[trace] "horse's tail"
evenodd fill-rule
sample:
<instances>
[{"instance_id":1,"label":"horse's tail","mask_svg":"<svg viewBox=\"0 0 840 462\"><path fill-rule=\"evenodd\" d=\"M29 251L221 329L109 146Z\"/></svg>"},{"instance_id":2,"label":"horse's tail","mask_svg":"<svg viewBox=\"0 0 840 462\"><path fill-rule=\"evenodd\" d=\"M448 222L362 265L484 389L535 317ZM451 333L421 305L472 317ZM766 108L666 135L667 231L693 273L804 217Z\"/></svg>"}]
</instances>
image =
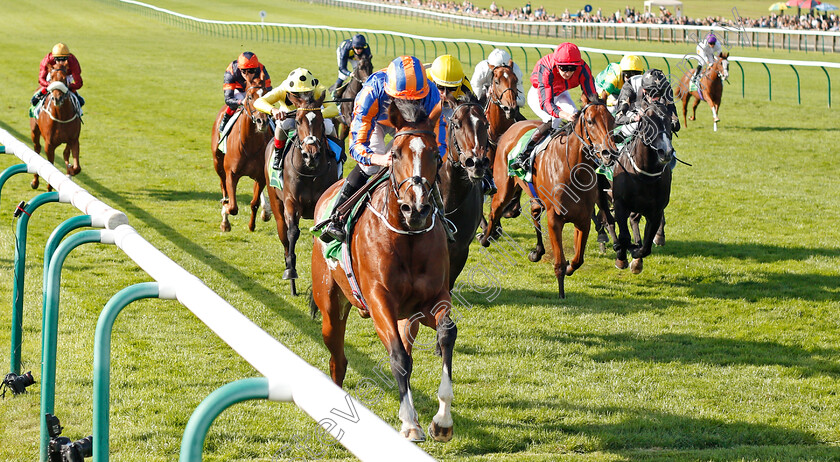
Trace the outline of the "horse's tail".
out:
<instances>
[{"instance_id":1,"label":"horse's tail","mask_svg":"<svg viewBox=\"0 0 840 462\"><path fill-rule=\"evenodd\" d=\"M317 305L314 301L314 298L311 291L310 291L308 295L308 300L310 312L310 315L313 320L316 319L319 312L319 309Z\"/></svg>"}]
</instances>

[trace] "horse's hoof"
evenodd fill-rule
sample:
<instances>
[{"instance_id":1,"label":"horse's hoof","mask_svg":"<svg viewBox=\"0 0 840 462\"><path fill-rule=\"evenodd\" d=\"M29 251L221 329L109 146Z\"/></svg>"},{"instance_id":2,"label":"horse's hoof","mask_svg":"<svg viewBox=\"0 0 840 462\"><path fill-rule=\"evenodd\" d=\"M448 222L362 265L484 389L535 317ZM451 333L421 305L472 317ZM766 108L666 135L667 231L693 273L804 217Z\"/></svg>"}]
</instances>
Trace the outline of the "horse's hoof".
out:
<instances>
[{"instance_id":1,"label":"horse's hoof","mask_svg":"<svg viewBox=\"0 0 840 462\"><path fill-rule=\"evenodd\" d=\"M282 276L284 280L293 279L298 279L298 275L295 268L291 268L284 270L283 276Z\"/></svg>"},{"instance_id":2,"label":"horse's hoof","mask_svg":"<svg viewBox=\"0 0 840 462\"><path fill-rule=\"evenodd\" d=\"M530 252L529 251L528 257L531 262L536 262L540 261L545 252L535 249Z\"/></svg>"},{"instance_id":3,"label":"horse's hoof","mask_svg":"<svg viewBox=\"0 0 840 462\"><path fill-rule=\"evenodd\" d=\"M33 189L37 189L39 186L39 180L37 179L33 179L30 184L31 188Z\"/></svg>"},{"instance_id":4,"label":"horse's hoof","mask_svg":"<svg viewBox=\"0 0 840 462\"><path fill-rule=\"evenodd\" d=\"M607 234L603 231L598 233L597 238L597 242L604 244L609 242L609 238Z\"/></svg>"},{"instance_id":5,"label":"horse's hoof","mask_svg":"<svg viewBox=\"0 0 840 462\"><path fill-rule=\"evenodd\" d=\"M424 442L426 438L422 430L418 427L412 428L404 430L401 432L404 437L413 442Z\"/></svg>"},{"instance_id":6,"label":"horse's hoof","mask_svg":"<svg viewBox=\"0 0 840 462\"><path fill-rule=\"evenodd\" d=\"M73 171L73 176L75 176L79 174L82 170L80 166L76 167L75 167Z\"/></svg>"},{"instance_id":7,"label":"horse's hoof","mask_svg":"<svg viewBox=\"0 0 840 462\"><path fill-rule=\"evenodd\" d=\"M665 237L664 233L662 234L656 234L654 238L653 243L658 246L664 246L665 244Z\"/></svg>"},{"instance_id":8,"label":"horse's hoof","mask_svg":"<svg viewBox=\"0 0 840 462\"><path fill-rule=\"evenodd\" d=\"M634 258L630 264L630 268L633 274L638 274L642 272L643 268L643 260L638 258Z\"/></svg>"},{"instance_id":9,"label":"horse's hoof","mask_svg":"<svg viewBox=\"0 0 840 462\"><path fill-rule=\"evenodd\" d=\"M429 435L436 441L441 442L447 442L451 440L453 436L453 427L441 427L437 425L433 420L429 426L428 431Z\"/></svg>"},{"instance_id":10,"label":"horse's hoof","mask_svg":"<svg viewBox=\"0 0 840 462\"><path fill-rule=\"evenodd\" d=\"M627 260L622 260L616 259L615 262L615 267L618 269L622 270L627 269L628 265L628 264Z\"/></svg>"},{"instance_id":11,"label":"horse's hoof","mask_svg":"<svg viewBox=\"0 0 840 462\"><path fill-rule=\"evenodd\" d=\"M715 123L719 123L721 121L719 118L717 119L714 120Z\"/></svg>"},{"instance_id":12,"label":"horse's hoof","mask_svg":"<svg viewBox=\"0 0 840 462\"><path fill-rule=\"evenodd\" d=\"M484 233L479 233L478 238L480 244L484 247L489 247L490 243L488 239L486 237Z\"/></svg>"},{"instance_id":13,"label":"horse's hoof","mask_svg":"<svg viewBox=\"0 0 840 462\"><path fill-rule=\"evenodd\" d=\"M220 225L220 227L221 231L225 232L229 232L231 230L231 226L229 222L222 222Z\"/></svg>"},{"instance_id":14,"label":"horse's hoof","mask_svg":"<svg viewBox=\"0 0 840 462\"><path fill-rule=\"evenodd\" d=\"M695 119L695 117L689 117L688 121L689 120L694 121Z\"/></svg>"}]
</instances>

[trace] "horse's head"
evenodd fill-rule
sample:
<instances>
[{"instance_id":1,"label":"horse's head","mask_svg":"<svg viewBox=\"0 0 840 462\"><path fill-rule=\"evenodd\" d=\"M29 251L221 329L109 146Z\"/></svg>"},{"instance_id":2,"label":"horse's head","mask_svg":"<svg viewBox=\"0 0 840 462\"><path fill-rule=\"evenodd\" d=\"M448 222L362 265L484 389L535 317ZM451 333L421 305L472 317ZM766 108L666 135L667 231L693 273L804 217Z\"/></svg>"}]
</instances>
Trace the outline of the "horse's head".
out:
<instances>
[{"instance_id":1,"label":"horse's head","mask_svg":"<svg viewBox=\"0 0 840 462\"><path fill-rule=\"evenodd\" d=\"M447 126L448 145L449 149L448 160L453 166L459 166L465 170L471 181L477 183L481 181L490 166L488 155L490 149L489 126L481 107L477 102L470 101L459 104L455 104Z\"/></svg>"},{"instance_id":2,"label":"horse's head","mask_svg":"<svg viewBox=\"0 0 840 462\"><path fill-rule=\"evenodd\" d=\"M513 71L513 62L511 59L507 64L500 66L491 66L493 74L488 92L490 101L500 107L505 114L506 118L510 119L514 116L514 112L517 107L517 89L518 79L516 75Z\"/></svg>"},{"instance_id":3,"label":"horse's head","mask_svg":"<svg viewBox=\"0 0 840 462\"><path fill-rule=\"evenodd\" d=\"M363 54L359 57L359 61L355 69L354 68L353 76L362 83L373 73L373 67L370 55Z\"/></svg>"},{"instance_id":4,"label":"horse's head","mask_svg":"<svg viewBox=\"0 0 840 462\"><path fill-rule=\"evenodd\" d=\"M652 103L645 106L637 128L637 135L642 144L648 148L651 155L645 164L654 167L658 169L662 168L673 160L674 150L671 141L671 124L666 106L658 103Z\"/></svg>"},{"instance_id":5,"label":"horse's head","mask_svg":"<svg viewBox=\"0 0 840 462\"><path fill-rule=\"evenodd\" d=\"M618 150L613 140L612 135L615 125L614 118L603 101L594 95L588 95L584 92L581 98L583 105L582 109L577 113L574 133L584 146L584 153L588 156L598 156L603 163L608 164L618 155Z\"/></svg>"},{"instance_id":6,"label":"horse's head","mask_svg":"<svg viewBox=\"0 0 840 462\"><path fill-rule=\"evenodd\" d=\"M263 95L265 88L261 79L255 78L250 85L246 88L245 97L242 102L243 112L248 116L258 132L263 133L269 128L269 115L257 110L254 106L255 101Z\"/></svg>"},{"instance_id":7,"label":"horse's head","mask_svg":"<svg viewBox=\"0 0 840 462\"><path fill-rule=\"evenodd\" d=\"M296 126L296 146L300 151L304 169L314 171L319 167L322 161L322 153L326 146L324 119L321 110L322 105L327 92L322 93L321 98L315 99L312 92L297 94L289 92L289 98L297 108L295 120Z\"/></svg>"},{"instance_id":8,"label":"horse's head","mask_svg":"<svg viewBox=\"0 0 840 462\"><path fill-rule=\"evenodd\" d=\"M729 55L727 52L722 52L718 58L715 61L712 67L713 71L716 72L722 81L727 81L729 76L729 63L728 59Z\"/></svg>"},{"instance_id":9,"label":"horse's head","mask_svg":"<svg viewBox=\"0 0 840 462\"><path fill-rule=\"evenodd\" d=\"M400 212L409 230L423 229L433 210L431 195L440 159L436 135L434 130L438 122L439 114L435 114L430 118L425 112L419 101L409 101L394 99L388 110L390 123L396 128L391 153L390 181L392 190L397 199Z\"/></svg>"},{"instance_id":10,"label":"horse's head","mask_svg":"<svg viewBox=\"0 0 840 462\"><path fill-rule=\"evenodd\" d=\"M50 71L49 77L50 83L47 89L50 93L54 104L60 107L70 94L69 91L68 79L69 71L64 63L61 64L56 64Z\"/></svg>"}]
</instances>

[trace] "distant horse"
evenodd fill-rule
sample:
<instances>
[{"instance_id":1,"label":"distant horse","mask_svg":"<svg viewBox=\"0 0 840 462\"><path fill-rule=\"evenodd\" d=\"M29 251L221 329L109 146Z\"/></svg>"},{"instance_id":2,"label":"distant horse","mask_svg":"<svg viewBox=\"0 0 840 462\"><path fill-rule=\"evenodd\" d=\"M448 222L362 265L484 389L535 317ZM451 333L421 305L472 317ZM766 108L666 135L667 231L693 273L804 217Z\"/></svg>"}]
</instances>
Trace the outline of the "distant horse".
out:
<instances>
[{"instance_id":1,"label":"distant horse","mask_svg":"<svg viewBox=\"0 0 840 462\"><path fill-rule=\"evenodd\" d=\"M437 123L436 116L419 123L407 123L394 103L389 108L389 121L396 130L391 151L392 163L389 169L390 176L373 191L367 207L358 218L348 244L361 298L354 294L344 268L323 258L323 242L316 238L312 253L312 300L322 314L322 332L324 341L330 352L330 376L341 387L348 365L344 350L345 329L351 304L372 318L376 332L386 349L399 390L401 433L410 440L423 441L425 436L414 407L410 383L413 362L411 352L420 323L436 330L443 366L438 395L440 406L428 429L433 439L448 442L453 436L453 422L450 409L453 397L452 384L452 360L457 329L450 318L449 261L446 236L441 222L437 221L431 194L437 171L439 159L435 130ZM324 195L316 207L316 214L321 217L331 197L340 186L340 181Z\"/></svg>"},{"instance_id":2,"label":"distant horse","mask_svg":"<svg viewBox=\"0 0 840 462\"><path fill-rule=\"evenodd\" d=\"M673 158L674 150L671 143L671 130L670 115L666 120L664 108L655 104L643 108L643 116L640 120L636 133L629 149L621 154L615 167L612 188L612 193L615 209L615 219L619 228L619 236L615 238L614 228L609 227L615 243L614 247L617 253L615 264L618 269L625 269L629 266L625 255L629 249L634 261L629 265L633 273L638 274L644 269L642 259L650 254L654 238L663 223L663 212L669 202L672 175L668 165ZM628 223L631 213L643 216L646 221L644 237L640 245L631 246L631 239ZM634 228L638 229L638 217L634 217Z\"/></svg>"},{"instance_id":3,"label":"distant horse","mask_svg":"<svg viewBox=\"0 0 840 462\"><path fill-rule=\"evenodd\" d=\"M222 220L220 226L222 231L230 231L231 227L228 216L238 214L236 191L239 179L245 176L255 179L252 202L250 202L251 214L248 227L251 232L255 230L256 212L262 202L264 207L261 219L266 222L270 217L271 211L266 209L262 195L266 183L264 170L266 145L272 137L268 115L259 111L254 107L254 103L262 94L265 88L261 80L257 79L246 90L239 116L226 137L226 154L219 147L219 132L218 128L224 108L219 111L213 126L211 145L215 169L219 177L222 194Z\"/></svg>"},{"instance_id":4,"label":"distant horse","mask_svg":"<svg viewBox=\"0 0 840 462\"><path fill-rule=\"evenodd\" d=\"M682 111L686 127L688 120L695 120L697 107L701 100L705 100L710 106L714 120L714 130L717 131L717 124L720 120L719 115L719 110L722 98L723 82L728 80L729 72L729 64L728 60L729 54L724 52L719 55L711 66L702 73L697 91L690 91L690 85L691 79L694 74L694 70L688 70L682 78L675 92L675 97L682 100ZM687 119L687 109L688 103L692 96L696 99L692 107L692 116Z\"/></svg>"},{"instance_id":5,"label":"distant horse","mask_svg":"<svg viewBox=\"0 0 840 462\"><path fill-rule=\"evenodd\" d=\"M297 280L295 247L300 234L299 225L300 218L312 219L317 201L326 190L338 180L338 171L335 157L329 147L325 133L324 121L321 109L326 92L317 100L313 99L311 93L304 99L291 92L287 95L297 109L295 114L296 134L289 142L293 143L283 161L283 189L268 186L269 197L275 220L278 235L284 247L286 268L282 278L290 280L292 294L297 295L295 280ZM271 175L271 156L274 146L270 142L266 149L265 176L268 183Z\"/></svg>"},{"instance_id":6,"label":"distant horse","mask_svg":"<svg viewBox=\"0 0 840 462\"><path fill-rule=\"evenodd\" d=\"M560 298L565 298L564 278L571 274L583 264L585 247L591 225L591 216L597 195L596 166L596 157L600 157L602 162L609 162L611 156L617 152L611 136L615 120L603 103L597 99L590 100L585 93L581 98L584 104L567 133L554 137L545 149L534 161L533 185L536 197L545 209L549 234L554 255L554 271L557 279ZM528 187L521 179L508 176L506 155L500 155L495 158L494 177L499 190L492 201L487 230L479 240L486 247L505 210L520 190ZM537 127L541 122L528 120L516 123L500 138L498 148L500 153L508 153L526 132ZM567 221L575 225L574 242L575 254L571 262L567 262L562 243L562 230ZM545 252L539 220L535 219L537 234L537 245L528 256L531 261L537 262Z\"/></svg>"},{"instance_id":7,"label":"distant horse","mask_svg":"<svg viewBox=\"0 0 840 462\"><path fill-rule=\"evenodd\" d=\"M350 100L339 103L340 114L338 118L339 122L338 127L339 138L343 144L349 135L355 97L361 89L364 82L373 72L373 67L370 55L361 55L359 61L348 79L349 80L339 96L342 100Z\"/></svg>"},{"instance_id":8,"label":"distant horse","mask_svg":"<svg viewBox=\"0 0 840 462\"><path fill-rule=\"evenodd\" d=\"M31 139L36 153L41 153L40 137L43 137L47 160L53 164L56 148L61 144L65 144L63 155L67 176L77 175L81 170L79 162L79 139L82 122L67 81L69 70L63 65L57 65L50 70L48 94L44 101L43 106L37 118L30 118ZM35 190L39 185L39 176L36 172L30 186ZM69 159L72 152L73 160L72 166ZM48 190L52 191L52 186L48 184Z\"/></svg>"},{"instance_id":9,"label":"distant horse","mask_svg":"<svg viewBox=\"0 0 840 462\"><path fill-rule=\"evenodd\" d=\"M450 290L454 287L455 280L463 269L468 256L470 243L475 239L475 232L481 221L484 198L482 180L490 165L488 157L490 146L487 121L480 105L474 102L458 103L451 100L446 100L454 109L447 128L448 148L446 158L439 170L441 192L443 199L446 218L454 224L456 229L454 242L449 243L450 273Z\"/></svg>"}]
</instances>

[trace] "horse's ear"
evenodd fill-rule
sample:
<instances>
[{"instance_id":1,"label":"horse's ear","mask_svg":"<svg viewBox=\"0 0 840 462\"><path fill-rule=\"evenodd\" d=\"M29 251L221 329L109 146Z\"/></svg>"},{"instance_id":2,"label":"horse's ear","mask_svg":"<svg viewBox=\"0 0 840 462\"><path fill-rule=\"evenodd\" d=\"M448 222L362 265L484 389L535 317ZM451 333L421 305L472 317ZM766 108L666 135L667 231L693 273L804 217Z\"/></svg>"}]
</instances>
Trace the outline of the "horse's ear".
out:
<instances>
[{"instance_id":1,"label":"horse's ear","mask_svg":"<svg viewBox=\"0 0 840 462\"><path fill-rule=\"evenodd\" d=\"M313 107L320 107L322 106L325 99L326 99L327 94L326 90L324 93L323 91L321 95L315 102L315 106Z\"/></svg>"},{"instance_id":2,"label":"horse's ear","mask_svg":"<svg viewBox=\"0 0 840 462\"><path fill-rule=\"evenodd\" d=\"M513 61L514 60L510 59L507 64L507 66L512 68L513 66Z\"/></svg>"},{"instance_id":3,"label":"horse's ear","mask_svg":"<svg viewBox=\"0 0 840 462\"><path fill-rule=\"evenodd\" d=\"M293 92L287 92L287 96L291 102L292 102L295 107L301 107L304 101L300 96Z\"/></svg>"},{"instance_id":4,"label":"horse's ear","mask_svg":"<svg viewBox=\"0 0 840 462\"><path fill-rule=\"evenodd\" d=\"M729 55L729 53L727 52L722 52L720 56L723 59L728 59Z\"/></svg>"},{"instance_id":5,"label":"horse's ear","mask_svg":"<svg viewBox=\"0 0 840 462\"><path fill-rule=\"evenodd\" d=\"M591 98L592 97L585 92L583 92L581 96L581 100L583 104L584 105L589 104Z\"/></svg>"},{"instance_id":6,"label":"horse's ear","mask_svg":"<svg viewBox=\"0 0 840 462\"><path fill-rule=\"evenodd\" d=\"M388 110L388 118L391 125L398 130L407 123L405 121L400 111L394 101L391 101Z\"/></svg>"}]
</instances>

